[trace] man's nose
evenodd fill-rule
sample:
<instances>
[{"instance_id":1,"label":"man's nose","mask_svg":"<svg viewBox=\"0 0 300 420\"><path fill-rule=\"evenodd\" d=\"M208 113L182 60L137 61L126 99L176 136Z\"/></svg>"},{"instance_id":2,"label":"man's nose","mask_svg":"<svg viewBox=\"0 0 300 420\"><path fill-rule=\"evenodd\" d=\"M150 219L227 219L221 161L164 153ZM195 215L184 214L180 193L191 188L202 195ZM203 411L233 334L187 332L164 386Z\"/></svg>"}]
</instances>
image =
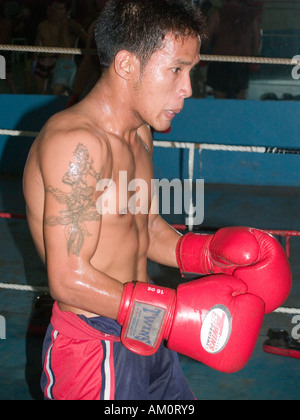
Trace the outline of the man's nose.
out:
<instances>
[{"instance_id":1,"label":"man's nose","mask_svg":"<svg viewBox=\"0 0 300 420\"><path fill-rule=\"evenodd\" d=\"M189 76L184 79L184 80L181 88L179 92L180 96L180 97L187 98L191 97L192 95L192 89L190 76Z\"/></svg>"}]
</instances>

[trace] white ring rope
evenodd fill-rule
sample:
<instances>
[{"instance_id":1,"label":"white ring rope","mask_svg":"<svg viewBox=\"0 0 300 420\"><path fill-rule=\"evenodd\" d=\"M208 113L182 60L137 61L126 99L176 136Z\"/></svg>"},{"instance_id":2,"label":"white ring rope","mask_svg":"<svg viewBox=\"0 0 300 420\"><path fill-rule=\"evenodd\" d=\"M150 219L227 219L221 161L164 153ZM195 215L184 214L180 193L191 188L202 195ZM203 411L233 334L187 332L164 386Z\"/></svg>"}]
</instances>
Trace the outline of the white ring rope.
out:
<instances>
[{"instance_id":1,"label":"white ring rope","mask_svg":"<svg viewBox=\"0 0 300 420\"><path fill-rule=\"evenodd\" d=\"M300 148L294 148L296 149L288 148L273 147L259 146L251 146L229 145L216 144L202 143L186 142L168 141L154 141L153 143L155 147L169 148L173 148L190 149L190 151L194 156L194 151L195 149L200 151L200 154L204 150L234 152L270 154L300 154ZM32 138L36 137L40 132L19 130L0 129L0 136L24 137L28 137ZM190 157L189 162L193 159Z\"/></svg>"},{"instance_id":2,"label":"white ring rope","mask_svg":"<svg viewBox=\"0 0 300 420\"><path fill-rule=\"evenodd\" d=\"M20 130L16 130L0 129L0 135L3 136L22 137L29 137L33 138L37 136L39 133L37 132Z\"/></svg>"},{"instance_id":3,"label":"white ring rope","mask_svg":"<svg viewBox=\"0 0 300 420\"><path fill-rule=\"evenodd\" d=\"M49 292L49 288L48 287L36 286L32 286L22 285L12 284L0 283L0 289L16 291L31 292L41 293L45 293ZM272 313L291 314L299 314L300 316L300 309L296 308L291 308L281 307L276 310Z\"/></svg>"},{"instance_id":4,"label":"white ring rope","mask_svg":"<svg viewBox=\"0 0 300 420\"><path fill-rule=\"evenodd\" d=\"M294 65L300 64L300 59L296 58L277 58L265 57L243 56L215 55L201 54L201 61L235 62L239 63L260 64ZM26 52L33 53L61 54L77 55L81 55L85 54L90 55L97 55L97 51L94 49L66 48L56 47L32 46L0 44L0 51Z\"/></svg>"},{"instance_id":5,"label":"white ring rope","mask_svg":"<svg viewBox=\"0 0 300 420\"><path fill-rule=\"evenodd\" d=\"M278 309L274 311L274 313L289 314L300 314L300 309L296 308L289 308L282 307L278 308Z\"/></svg>"},{"instance_id":6,"label":"white ring rope","mask_svg":"<svg viewBox=\"0 0 300 420\"><path fill-rule=\"evenodd\" d=\"M22 285L12 284L0 283L0 289L11 290L28 292L32 292L45 293L49 292L49 288L48 287L36 286Z\"/></svg>"},{"instance_id":7,"label":"white ring rope","mask_svg":"<svg viewBox=\"0 0 300 420\"><path fill-rule=\"evenodd\" d=\"M217 144L201 143L182 142L170 141L154 141L154 146L158 147L169 148L175 148L196 149L200 151L200 154L204 150L218 151L237 152L249 153L274 154L300 154L300 148L294 148L296 149L288 148L273 147L259 146L250 146L228 145ZM0 134L1 136L1 129Z\"/></svg>"}]
</instances>

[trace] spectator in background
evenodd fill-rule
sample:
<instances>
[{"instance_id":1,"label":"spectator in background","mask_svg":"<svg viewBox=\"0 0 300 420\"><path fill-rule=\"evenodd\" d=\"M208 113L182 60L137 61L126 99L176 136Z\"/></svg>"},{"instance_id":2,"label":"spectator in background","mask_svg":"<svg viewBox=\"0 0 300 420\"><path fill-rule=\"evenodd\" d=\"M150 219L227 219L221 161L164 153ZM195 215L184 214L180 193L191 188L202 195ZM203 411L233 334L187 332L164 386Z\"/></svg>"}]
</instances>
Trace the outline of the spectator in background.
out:
<instances>
[{"instance_id":1,"label":"spectator in background","mask_svg":"<svg viewBox=\"0 0 300 420\"><path fill-rule=\"evenodd\" d=\"M85 43L87 40L87 34L82 26L74 20L70 18L70 9L67 8L67 2L62 0L57 2L56 11L58 20L60 24L60 33L59 35L61 44L60 46L68 48L75 48L79 39ZM60 95L71 92L73 88L77 71L77 67L73 55L59 55L54 69L52 85L52 90L54 95Z\"/></svg>"},{"instance_id":2,"label":"spectator in background","mask_svg":"<svg viewBox=\"0 0 300 420\"><path fill-rule=\"evenodd\" d=\"M224 0L223 8L215 9L208 19L208 42L205 50L211 48L210 52L215 55L250 56L259 56L261 49L261 37L260 20L255 7L251 5L251 0ZM248 64L227 62L223 63L217 62L213 62L208 65L207 80L207 84L213 88L215 98L220 99L228 98L241 99L246 99L250 72Z\"/></svg>"},{"instance_id":3,"label":"spectator in background","mask_svg":"<svg viewBox=\"0 0 300 420\"><path fill-rule=\"evenodd\" d=\"M78 39L86 41L87 35L82 26L70 18L70 10L68 0L55 0L50 2L47 11L48 19L40 23L38 27L36 40L35 44L50 47L57 47L74 48ZM39 93L46 93L49 81L52 75L52 94L57 95L64 94L67 90L71 90L73 85L77 70L73 55L61 55L57 58L56 54L41 54L35 56L34 67L37 85L37 89Z\"/></svg>"},{"instance_id":4,"label":"spectator in background","mask_svg":"<svg viewBox=\"0 0 300 420\"><path fill-rule=\"evenodd\" d=\"M79 68L74 86L73 93L70 98L67 105L69 107L75 104L85 96L94 86L101 76L101 69L98 57L96 53L96 55L88 54L85 55L81 64ZM94 34L96 22L96 19L90 26L88 33L87 41L86 45L86 49L96 50L95 34ZM98 15L104 7L108 0L96 0L97 10L98 8Z\"/></svg>"},{"instance_id":5,"label":"spectator in background","mask_svg":"<svg viewBox=\"0 0 300 420\"><path fill-rule=\"evenodd\" d=\"M193 92L193 98L201 98L206 97L206 91L207 85L206 87L207 73L207 62L202 60L197 64L191 72L191 80ZM214 9L214 7L210 0L206 0L202 1L198 0L199 1L195 2L194 1L195 7L199 8L207 20L210 15ZM205 43L205 40L202 41Z\"/></svg>"},{"instance_id":6,"label":"spectator in background","mask_svg":"<svg viewBox=\"0 0 300 420\"><path fill-rule=\"evenodd\" d=\"M82 25L85 30L88 30L89 27L95 18L97 12L95 4L95 0L74 0L73 2L72 15L75 20Z\"/></svg>"}]
</instances>

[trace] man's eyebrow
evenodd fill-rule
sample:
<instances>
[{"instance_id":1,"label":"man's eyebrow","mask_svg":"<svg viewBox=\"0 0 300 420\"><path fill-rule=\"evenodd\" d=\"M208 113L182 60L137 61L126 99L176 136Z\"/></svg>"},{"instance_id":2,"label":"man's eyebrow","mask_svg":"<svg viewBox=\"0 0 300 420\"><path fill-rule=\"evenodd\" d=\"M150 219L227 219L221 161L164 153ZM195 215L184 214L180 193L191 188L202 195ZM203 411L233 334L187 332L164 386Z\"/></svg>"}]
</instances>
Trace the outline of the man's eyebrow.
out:
<instances>
[{"instance_id":1,"label":"man's eyebrow","mask_svg":"<svg viewBox=\"0 0 300 420\"><path fill-rule=\"evenodd\" d=\"M178 59L174 61L174 65L184 65L188 66L193 64L192 62L183 60L182 59Z\"/></svg>"},{"instance_id":2,"label":"man's eyebrow","mask_svg":"<svg viewBox=\"0 0 300 420\"><path fill-rule=\"evenodd\" d=\"M193 66L197 65L200 60L200 56L199 54L199 58L195 64L193 61L186 61L182 59L178 59L174 61L174 65L180 65L189 66Z\"/></svg>"}]
</instances>

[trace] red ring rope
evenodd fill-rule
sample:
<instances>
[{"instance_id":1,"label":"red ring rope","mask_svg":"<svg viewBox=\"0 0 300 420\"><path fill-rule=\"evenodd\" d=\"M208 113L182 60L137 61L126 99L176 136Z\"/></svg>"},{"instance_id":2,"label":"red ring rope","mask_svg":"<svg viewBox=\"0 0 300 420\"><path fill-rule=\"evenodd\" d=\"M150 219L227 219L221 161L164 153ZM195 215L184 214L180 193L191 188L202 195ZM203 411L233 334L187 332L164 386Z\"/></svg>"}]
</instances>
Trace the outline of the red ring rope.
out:
<instances>
[{"instance_id":1,"label":"red ring rope","mask_svg":"<svg viewBox=\"0 0 300 420\"><path fill-rule=\"evenodd\" d=\"M293 237L300 237L300 233L299 231L287 230L264 230L264 231L273 235L282 236L286 238L286 252L288 259L290 256L290 238ZM4 212L0 213L0 219L20 219L25 220L27 219L26 215L10 213L9 213ZM185 231L187 228L185 225L175 224L171 226L177 230L181 231Z\"/></svg>"},{"instance_id":2,"label":"red ring rope","mask_svg":"<svg viewBox=\"0 0 300 420\"><path fill-rule=\"evenodd\" d=\"M17 214L9 213L0 213L0 219L21 219L25 220L27 219L26 215Z\"/></svg>"}]
</instances>

